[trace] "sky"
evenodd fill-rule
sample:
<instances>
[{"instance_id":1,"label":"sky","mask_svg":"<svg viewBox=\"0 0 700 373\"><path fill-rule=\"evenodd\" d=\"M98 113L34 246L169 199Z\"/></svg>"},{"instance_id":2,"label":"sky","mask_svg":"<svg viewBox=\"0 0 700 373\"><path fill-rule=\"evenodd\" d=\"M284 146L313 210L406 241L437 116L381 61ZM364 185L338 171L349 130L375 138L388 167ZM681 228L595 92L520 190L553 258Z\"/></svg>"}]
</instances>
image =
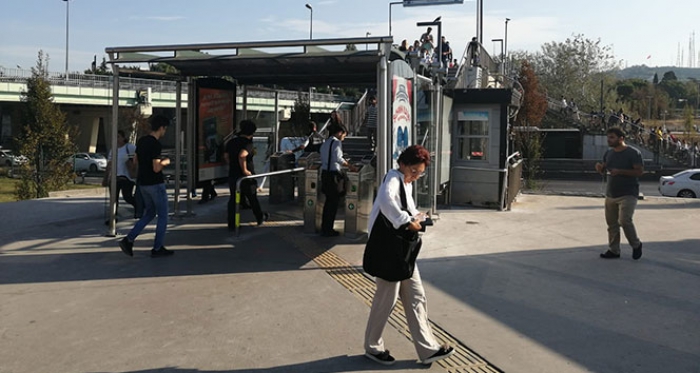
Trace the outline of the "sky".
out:
<instances>
[{"instance_id":1,"label":"sky","mask_svg":"<svg viewBox=\"0 0 700 373\"><path fill-rule=\"evenodd\" d=\"M69 0L69 71L82 71L89 68L94 55L101 61L106 47L198 43L286 40L305 39L309 37L310 11L304 6L308 2L313 8L313 38L365 37L368 32L373 36L388 36L389 0L383 0L122 0ZM512 19L508 24L508 50L538 51L543 43L564 40L574 34L582 34L589 39L601 39L602 44L610 46L623 67L644 64L651 66L676 66L679 42L685 58L684 66L688 66L689 40L691 34L697 30L696 68L700 63L700 21L700 6L696 0L676 0L663 2L647 0L598 0L578 1L544 0L484 0L484 44L489 51L500 54L500 45L490 40L505 37L505 18ZM0 0L0 66L7 68L21 67L27 69L35 65L38 51L42 50L50 55L50 72L65 70L66 32L66 0ZM476 1L464 1L464 4L415 7L392 6L392 33L396 42L417 40L424 29L416 27L416 22L430 21L441 15L443 32L450 42L455 58L461 56L467 43L476 33Z\"/></svg>"}]
</instances>

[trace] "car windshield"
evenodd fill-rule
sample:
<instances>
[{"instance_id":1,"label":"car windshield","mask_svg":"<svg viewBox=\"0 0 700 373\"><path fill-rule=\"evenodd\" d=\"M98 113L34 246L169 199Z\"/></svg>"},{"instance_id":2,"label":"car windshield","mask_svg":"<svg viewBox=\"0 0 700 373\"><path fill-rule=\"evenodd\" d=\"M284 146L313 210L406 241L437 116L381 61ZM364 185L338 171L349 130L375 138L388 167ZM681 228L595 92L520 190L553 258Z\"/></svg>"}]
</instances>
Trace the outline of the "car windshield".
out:
<instances>
[{"instance_id":1,"label":"car windshield","mask_svg":"<svg viewBox=\"0 0 700 373\"><path fill-rule=\"evenodd\" d=\"M105 159L105 156L101 154L97 153L89 153L90 157L94 159Z\"/></svg>"}]
</instances>

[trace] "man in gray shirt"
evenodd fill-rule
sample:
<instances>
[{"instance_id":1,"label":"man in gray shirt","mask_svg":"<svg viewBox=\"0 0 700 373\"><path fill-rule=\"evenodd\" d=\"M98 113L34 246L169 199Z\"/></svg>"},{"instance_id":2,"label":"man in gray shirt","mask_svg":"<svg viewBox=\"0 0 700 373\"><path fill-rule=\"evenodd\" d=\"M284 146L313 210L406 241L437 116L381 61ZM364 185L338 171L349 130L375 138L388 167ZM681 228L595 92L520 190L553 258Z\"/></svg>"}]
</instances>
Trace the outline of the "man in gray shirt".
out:
<instances>
[{"instance_id":1,"label":"man in gray shirt","mask_svg":"<svg viewBox=\"0 0 700 373\"><path fill-rule=\"evenodd\" d=\"M643 161L640 151L625 144L625 134L618 128L610 128L607 132L607 139L610 149L605 154L602 161L595 164L596 171L602 174L607 173L607 183L605 205L605 214L608 230L609 249L605 253L599 254L602 259L615 259L620 257L620 228L621 226L629 243L633 249L633 259L638 260L642 255L642 243L638 237L633 221L633 217L639 193L639 186L638 177L642 175L644 171Z\"/></svg>"}]
</instances>

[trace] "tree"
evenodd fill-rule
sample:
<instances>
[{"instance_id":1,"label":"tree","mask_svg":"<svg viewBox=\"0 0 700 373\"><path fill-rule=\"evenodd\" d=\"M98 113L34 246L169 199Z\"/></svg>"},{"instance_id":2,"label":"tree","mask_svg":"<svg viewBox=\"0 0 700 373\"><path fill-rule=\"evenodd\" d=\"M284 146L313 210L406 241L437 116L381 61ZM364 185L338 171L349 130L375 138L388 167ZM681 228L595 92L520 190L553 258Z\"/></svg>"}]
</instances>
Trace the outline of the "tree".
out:
<instances>
[{"instance_id":1,"label":"tree","mask_svg":"<svg viewBox=\"0 0 700 373\"><path fill-rule=\"evenodd\" d=\"M652 84L653 83L654 85L658 85L659 84L659 80L658 73L654 73Z\"/></svg>"},{"instance_id":2,"label":"tree","mask_svg":"<svg viewBox=\"0 0 700 373\"><path fill-rule=\"evenodd\" d=\"M110 68L108 67L107 62L105 57L103 57L101 62L99 66L95 66L94 72L92 68L84 70L85 75L86 74L103 75L113 75L113 74Z\"/></svg>"},{"instance_id":3,"label":"tree","mask_svg":"<svg viewBox=\"0 0 700 373\"><path fill-rule=\"evenodd\" d=\"M662 79L662 83L665 82L672 81L676 81L678 80L676 76L674 71L667 71L669 72L665 72Z\"/></svg>"},{"instance_id":4,"label":"tree","mask_svg":"<svg viewBox=\"0 0 700 373\"><path fill-rule=\"evenodd\" d=\"M160 62L156 64L150 64L149 69L151 71L156 72L160 72L168 74L179 74L179 72L176 68L169 64L168 64Z\"/></svg>"},{"instance_id":5,"label":"tree","mask_svg":"<svg viewBox=\"0 0 700 373\"><path fill-rule=\"evenodd\" d=\"M537 162L541 159L542 153L540 134L536 127L541 123L546 113L548 104L546 99L546 95L542 93L538 77L528 61L524 60L521 64L520 72L518 81L524 89L522 103L517 115L515 123L521 128L514 132L516 149L520 151L524 159L526 172L526 187L530 188L534 187L537 174Z\"/></svg>"},{"instance_id":6,"label":"tree","mask_svg":"<svg viewBox=\"0 0 700 373\"><path fill-rule=\"evenodd\" d=\"M26 156L28 160L20 169L21 179L15 190L18 199L26 199L47 197L49 191L60 190L72 179L73 173L72 166L65 162L75 150L73 140L76 136L76 131L67 124L65 115L53 101L47 68L49 58L40 50L38 54L37 66L32 69L32 75L27 81L27 91L22 93L21 126L19 135L16 141L20 153Z\"/></svg>"},{"instance_id":7,"label":"tree","mask_svg":"<svg viewBox=\"0 0 700 373\"><path fill-rule=\"evenodd\" d=\"M541 83L549 97L559 98L563 96L569 99L574 99L583 111L599 109L601 80L606 81L606 86L611 87L615 83L614 74L619 65L615 60L611 52L611 47L602 45L600 39L596 40L587 39L581 33L568 38L563 42L554 42L546 43L541 47L541 51L532 55L529 61L538 75Z\"/></svg>"}]
</instances>

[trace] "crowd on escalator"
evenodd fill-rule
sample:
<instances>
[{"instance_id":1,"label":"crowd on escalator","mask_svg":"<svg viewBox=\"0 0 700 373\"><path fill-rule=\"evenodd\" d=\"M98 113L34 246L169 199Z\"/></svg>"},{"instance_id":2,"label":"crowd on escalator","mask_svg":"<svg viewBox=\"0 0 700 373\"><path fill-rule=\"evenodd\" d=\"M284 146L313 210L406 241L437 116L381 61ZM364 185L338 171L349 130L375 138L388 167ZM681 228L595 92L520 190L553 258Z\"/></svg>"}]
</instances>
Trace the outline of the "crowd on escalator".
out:
<instances>
[{"instance_id":1,"label":"crowd on escalator","mask_svg":"<svg viewBox=\"0 0 700 373\"><path fill-rule=\"evenodd\" d=\"M421 61L426 64L436 64L440 63L442 67L451 68L456 66L458 62L456 59L453 59L453 52L449 42L443 34L438 44L436 43L432 33L432 28L428 27L425 33L421 34L419 39L414 40L413 44L409 44L408 40L404 39L398 49L402 52L406 53L407 58L414 57L419 57Z\"/></svg>"}]
</instances>

